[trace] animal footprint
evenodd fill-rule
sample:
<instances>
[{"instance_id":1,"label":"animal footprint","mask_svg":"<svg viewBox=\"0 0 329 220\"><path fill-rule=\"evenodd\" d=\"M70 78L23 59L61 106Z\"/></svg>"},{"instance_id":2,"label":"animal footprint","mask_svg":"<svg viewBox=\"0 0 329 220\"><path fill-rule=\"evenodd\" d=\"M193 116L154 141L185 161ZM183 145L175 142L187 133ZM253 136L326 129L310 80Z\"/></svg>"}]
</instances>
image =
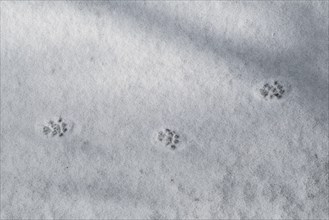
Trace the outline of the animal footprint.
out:
<instances>
[{"instance_id":1,"label":"animal footprint","mask_svg":"<svg viewBox=\"0 0 329 220\"><path fill-rule=\"evenodd\" d=\"M36 131L39 135L43 137L48 138L62 137L68 134L72 134L73 130L78 130L75 128L75 124L72 121L67 119L63 119L62 117L53 117L50 119L43 120L40 122L36 123Z\"/></svg>"},{"instance_id":2,"label":"animal footprint","mask_svg":"<svg viewBox=\"0 0 329 220\"><path fill-rule=\"evenodd\" d=\"M260 86L258 86L257 90L258 95L260 95L260 97L266 100L271 100L275 99L279 100L285 97L288 93L290 89L290 87L287 83L277 80L269 80L269 81L264 83Z\"/></svg>"},{"instance_id":3,"label":"animal footprint","mask_svg":"<svg viewBox=\"0 0 329 220\"><path fill-rule=\"evenodd\" d=\"M63 120L60 116L56 121L52 120L49 120L43 127L43 131L44 135L53 137L56 136L62 137L67 131L67 123L63 122Z\"/></svg>"},{"instance_id":4,"label":"animal footprint","mask_svg":"<svg viewBox=\"0 0 329 220\"><path fill-rule=\"evenodd\" d=\"M157 141L162 144L162 146L169 148L172 150L176 150L177 146L180 142L180 138L179 134L176 133L176 131L166 128L158 132L157 137Z\"/></svg>"}]
</instances>

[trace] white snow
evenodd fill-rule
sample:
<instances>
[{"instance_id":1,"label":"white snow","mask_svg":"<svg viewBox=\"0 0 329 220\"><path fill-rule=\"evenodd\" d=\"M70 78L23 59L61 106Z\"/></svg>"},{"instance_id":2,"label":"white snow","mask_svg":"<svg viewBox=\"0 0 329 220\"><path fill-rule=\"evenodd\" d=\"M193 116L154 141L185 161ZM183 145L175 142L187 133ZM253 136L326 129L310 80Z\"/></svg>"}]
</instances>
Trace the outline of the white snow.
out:
<instances>
[{"instance_id":1,"label":"white snow","mask_svg":"<svg viewBox=\"0 0 329 220\"><path fill-rule=\"evenodd\" d=\"M119 2L65 1L1 1L1 219L206 219L329 219L328 88L328 1L190 1L123 1ZM52 119L57 121L60 117L70 125L70 131L61 136L43 136L42 127ZM276 80L286 89L281 98L264 98L259 91L267 83L273 85ZM176 132L180 140L175 149L171 149L158 139L158 134L167 128Z\"/></svg>"}]
</instances>

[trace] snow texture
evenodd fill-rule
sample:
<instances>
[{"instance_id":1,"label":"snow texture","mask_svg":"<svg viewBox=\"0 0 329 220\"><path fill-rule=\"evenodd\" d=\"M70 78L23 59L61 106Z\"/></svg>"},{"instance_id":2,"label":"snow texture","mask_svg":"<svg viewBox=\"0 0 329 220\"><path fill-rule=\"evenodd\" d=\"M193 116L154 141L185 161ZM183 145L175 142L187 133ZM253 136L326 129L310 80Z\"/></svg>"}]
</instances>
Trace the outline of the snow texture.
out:
<instances>
[{"instance_id":1,"label":"snow texture","mask_svg":"<svg viewBox=\"0 0 329 220\"><path fill-rule=\"evenodd\" d=\"M320 1L86 1L1 1L1 219L267 219L329 219L328 91L328 1Z\"/></svg>"}]
</instances>

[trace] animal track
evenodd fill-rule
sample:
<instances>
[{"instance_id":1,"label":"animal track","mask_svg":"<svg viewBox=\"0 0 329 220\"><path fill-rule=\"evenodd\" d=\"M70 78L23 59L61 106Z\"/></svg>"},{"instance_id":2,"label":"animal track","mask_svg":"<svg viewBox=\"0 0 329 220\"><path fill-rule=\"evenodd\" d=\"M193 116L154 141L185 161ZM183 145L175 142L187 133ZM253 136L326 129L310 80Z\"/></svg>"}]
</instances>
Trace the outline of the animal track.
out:
<instances>
[{"instance_id":1,"label":"animal track","mask_svg":"<svg viewBox=\"0 0 329 220\"><path fill-rule=\"evenodd\" d=\"M164 146L170 148L171 150L175 150L177 149L177 145L180 143L180 138L179 134L176 133L176 131L166 128L158 132L157 137L158 142L162 143Z\"/></svg>"},{"instance_id":2,"label":"animal track","mask_svg":"<svg viewBox=\"0 0 329 220\"><path fill-rule=\"evenodd\" d=\"M67 126L68 124L65 122L63 120L60 116L58 119L54 121L55 120L49 120L43 127L43 134L47 136L48 137L52 137L57 136L61 137L66 133L68 129Z\"/></svg>"},{"instance_id":3,"label":"animal track","mask_svg":"<svg viewBox=\"0 0 329 220\"><path fill-rule=\"evenodd\" d=\"M269 81L264 83L260 89L258 91L261 97L266 100L270 100L275 99L279 100L283 98L287 95L289 88L289 87L287 84L277 80L271 80Z\"/></svg>"},{"instance_id":4,"label":"animal track","mask_svg":"<svg viewBox=\"0 0 329 220\"><path fill-rule=\"evenodd\" d=\"M72 121L67 119L63 119L62 117L52 117L52 118L40 121L36 124L36 131L39 135L43 137L48 138L62 137L68 134L72 134L73 130L77 130L77 129L75 125Z\"/></svg>"},{"instance_id":5,"label":"animal track","mask_svg":"<svg viewBox=\"0 0 329 220\"><path fill-rule=\"evenodd\" d=\"M263 88L260 89L260 92L263 97L265 98L269 97L267 98L271 99L275 97L278 99L281 99L283 94L285 93L285 91L283 87L278 81L274 81L274 83L273 84L265 83L263 87Z\"/></svg>"}]
</instances>

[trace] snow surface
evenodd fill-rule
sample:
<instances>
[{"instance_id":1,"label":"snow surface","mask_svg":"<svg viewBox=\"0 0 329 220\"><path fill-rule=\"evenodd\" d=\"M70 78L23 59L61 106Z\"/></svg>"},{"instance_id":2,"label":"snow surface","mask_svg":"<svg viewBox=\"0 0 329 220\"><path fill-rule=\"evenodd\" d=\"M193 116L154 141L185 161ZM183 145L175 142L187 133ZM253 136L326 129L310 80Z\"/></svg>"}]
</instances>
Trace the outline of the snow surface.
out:
<instances>
[{"instance_id":1,"label":"snow surface","mask_svg":"<svg viewBox=\"0 0 329 220\"><path fill-rule=\"evenodd\" d=\"M329 219L328 104L328 1L323 1L204 1L182 2L174 1L124 2L56 1L1 1L1 219L219 219ZM63 136L43 134L43 130L50 120L57 120L61 117L71 128ZM273 85L277 80L283 88L282 97L264 97L260 91L267 84ZM170 134L159 139L159 132L168 129L178 134L179 143L172 149Z\"/></svg>"}]
</instances>

